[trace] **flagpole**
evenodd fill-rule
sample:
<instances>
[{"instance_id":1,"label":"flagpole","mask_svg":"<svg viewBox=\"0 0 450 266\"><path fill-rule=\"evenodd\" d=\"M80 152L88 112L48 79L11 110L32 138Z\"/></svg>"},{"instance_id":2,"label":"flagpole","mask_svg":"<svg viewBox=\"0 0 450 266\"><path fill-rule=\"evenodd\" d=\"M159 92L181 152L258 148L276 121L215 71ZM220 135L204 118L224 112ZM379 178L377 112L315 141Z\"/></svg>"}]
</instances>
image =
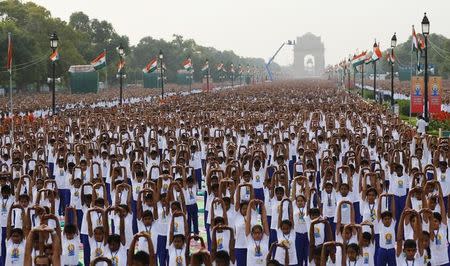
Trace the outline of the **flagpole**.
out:
<instances>
[{"instance_id":1,"label":"flagpole","mask_svg":"<svg viewBox=\"0 0 450 266\"><path fill-rule=\"evenodd\" d=\"M412 83L413 67L413 54L411 51L410 62L410 88L412 88L412 85L413 81ZM411 118L411 109L412 105L411 104L412 100L411 93L410 94L410 103L409 114L409 118ZM417 73L416 74L417 76Z\"/></svg>"},{"instance_id":2,"label":"flagpole","mask_svg":"<svg viewBox=\"0 0 450 266\"><path fill-rule=\"evenodd\" d=\"M105 86L104 84L105 91L108 87L108 73L106 59L106 49L104 49L105 57L105 65L106 63L105 68Z\"/></svg>"},{"instance_id":3,"label":"flagpole","mask_svg":"<svg viewBox=\"0 0 450 266\"><path fill-rule=\"evenodd\" d=\"M11 130L10 134L12 145L14 142L14 124L13 105L13 98L12 93L13 95L12 82L12 57L7 59L11 61L9 61L9 71L10 77L9 81L10 91L10 106L11 124ZM11 34L9 31L8 36L8 49L12 49L12 47L10 47L11 43ZM8 57L10 56L8 53Z\"/></svg>"},{"instance_id":4,"label":"flagpole","mask_svg":"<svg viewBox=\"0 0 450 266\"><path fill-rule=\"evenodd\" d=\"M364 68L365 62L363 62L362 66L361 81L361 95L364 100Z\"/></svg>"}]
</instances>

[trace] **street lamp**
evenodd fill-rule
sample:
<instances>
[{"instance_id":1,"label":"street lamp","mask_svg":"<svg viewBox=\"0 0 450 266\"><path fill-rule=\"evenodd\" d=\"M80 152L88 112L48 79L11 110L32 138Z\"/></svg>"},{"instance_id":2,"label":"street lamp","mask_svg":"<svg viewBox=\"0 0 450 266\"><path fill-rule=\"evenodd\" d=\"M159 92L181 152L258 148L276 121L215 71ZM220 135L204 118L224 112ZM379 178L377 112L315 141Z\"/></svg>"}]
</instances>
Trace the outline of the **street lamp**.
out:
<instances>
[{"instance_id":1,"label":"street lamp","mask_svg":"<svg viewBox=\"0 0 450 266\"><path fill-rule=\"evenodd\" d=\"M391 107L393 111L394 101L394 60L393 62L394 54L394 48L395 48L397 44L397 39L396 34L395 32L391 39L391 53L390 57L391 69Z\"/></svg>"},{"instance_id":2,"label":"street lamp","mask_svg":"<svg viewBox=\"0 0 450 266\"><path fill-rule=\"evenodd\" d=\"M377 95L376 88L376 81L377 77L376 68L376 61L373 61L374 80L373 86L374 90L374 99L375 103L377 102L376 95ZM375 40L373 47L373 53L375 53L376 49L378 46Z\"/></svg>"},{"instance_id":3,"label":"street lamp","mask_svg":"<svg viewBox=\"0 0 450 266\"><path fill-rule=\"evenodd\" d=\"M162 95L162 99L164 99L164 87L163 70L163 60L164 56L162 50L159 51L160 68L161 84Z\"/></svg>"},{"instance_id":4,"label":"street lamp","mask_svg":"<svg viewBox=\"0 0 450 266\"><path fill-rule=\"evenodd\" d=\"M56 110L55 95L55 70L56 60L53 60L52 63L52 114L55 114ZM54 32L54 33L50 35L50 47L51 49L54 54L58 46L58 38L56 32Z\"/></svg>"},{"instance_id":5,"label":"street lamp","mask_svg":"<svg viewBox=\"0 0 450 266\"><path fill-rule=\"evenodd\" d=\"M421 25L422 23L422 33L424 37L425 41L425 66L424 79L425 93L424 102L425 100L424 107L424 117L427 122L428 122L429 117L428 116L428 38L430 26L430 23L427 17L426 13L424 13L424 15Z\"/></svg>"},{"instance_id":6,"label":"street lamp","mask_svg":"<svg viewBox=\"0 0 450 266\"><path fill-rule=\"evenodd\" d=\"M349 92L351 88L350 78L351 64L351 58L350 60L351 55L349 55L348 62L347 72L348 78L348 88Z\"/></svg>"},{"instance_id":7,"label":"street lamp","mask_svg":"<svg viewBox=\"0 0 450 266\"><path fill-rule=\"evenodd\" d=\"M232 87L234 87L234 66L232 62L230 66L231 75Z\"/></svg>"},{"instance_id":8,"label":"street lamp","mask_svg":"<svg viewBox=\"0 0 450 266\"><path fill-rule=\"evenodd\" d=\"M122 105L123 101L123 66L124 68L123 62L124 52L124 48L121 43L118 48L119 58L120 56L120 62L119 64L120 68L119 72L120 88L120 100L119 104Z\"/></svg>"},{"instance_id":9,"label":"street lamp","mask_svg":"<svg viewBox=\"0 0 450 266\"><path fill-rule=\"evenodd\" d=\"M209 92L209 80L210 74L209 61L207 58L205 62L205 67L207 68L207 72L206 76L207 80L207 92Z\"/></svg>"}]
</instances>

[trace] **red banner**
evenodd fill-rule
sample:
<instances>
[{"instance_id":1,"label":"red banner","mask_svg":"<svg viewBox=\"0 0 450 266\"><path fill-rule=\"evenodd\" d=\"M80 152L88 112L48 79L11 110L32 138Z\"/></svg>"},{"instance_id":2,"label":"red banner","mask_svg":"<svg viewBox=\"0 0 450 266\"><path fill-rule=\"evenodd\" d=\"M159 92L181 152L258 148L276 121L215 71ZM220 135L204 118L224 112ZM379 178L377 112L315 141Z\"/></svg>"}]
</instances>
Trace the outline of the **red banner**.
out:
<instances>
[{"instance_id":1,"label":"red banner","mask_svg":"<svg viewBox=\"0 0 450 266\"><path fill-rule=\"evenodd\" d=\"M437 76L429 77L428 88L429 108L429 112L432 113L440 113L441 111L442 99L442 78Z\"/></svg>"},{"instance_id":2,"label":"red banner","mask_svg":"<svg viewBox=\"0 0 450 266\"><path fill-rule=\"evenodd\" d=\"M412 76L411 78L411 82L410 105L411 113L423 113L424 105L424 78L422 77L416 76Z\"/></svg>"}]
</instances>

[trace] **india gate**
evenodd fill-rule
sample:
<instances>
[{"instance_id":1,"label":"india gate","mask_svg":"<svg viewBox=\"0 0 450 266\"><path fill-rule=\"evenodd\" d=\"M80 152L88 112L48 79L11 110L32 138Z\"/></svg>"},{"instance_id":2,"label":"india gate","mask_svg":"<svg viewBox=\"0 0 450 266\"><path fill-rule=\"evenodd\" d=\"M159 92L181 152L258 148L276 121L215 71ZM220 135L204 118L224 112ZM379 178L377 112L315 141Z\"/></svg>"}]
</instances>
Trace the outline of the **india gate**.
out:
<instances>
[{"instance_id":1,"label":"india gate","mask_svg":"<svg viewBox=\"0 0 450 266\"><path fill-rule=\"evenodd\" d=\"M319 76L324 73L325 66L324 53L325 49L320 36L317 36L311 33L307 33L301 37L297 37L296 43L294 49L294 59L293 72L295 78L302 78L315 77Z\"/></svg>"}]
</instances>

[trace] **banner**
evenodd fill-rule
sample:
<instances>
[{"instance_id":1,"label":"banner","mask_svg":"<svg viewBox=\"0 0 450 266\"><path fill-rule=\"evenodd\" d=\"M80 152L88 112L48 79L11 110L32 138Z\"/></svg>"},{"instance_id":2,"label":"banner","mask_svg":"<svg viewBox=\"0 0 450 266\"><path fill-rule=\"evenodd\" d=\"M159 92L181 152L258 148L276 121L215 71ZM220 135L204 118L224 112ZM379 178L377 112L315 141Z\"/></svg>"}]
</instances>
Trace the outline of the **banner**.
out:
<instances>
[{"instance_id":1,"label":"banner","mask_svg":"<svg viewBox=\"0 0 450 266\"><path fill-rule=\"evenodd\" d=\"M411 98L410 105L411 113L423 113L424 105L424 78L419 76L412 76L411 79L411 87L410 100Z\"/></svg>"},{"instance_id":2,"label":"banner","mask_svg":"<svg viewBox=\"0 0 450 266\"><path fill-rule=\"evenodd\" d=\"M429 77L428 88L429 108L429 112L432 113L440 113L441 111L442 99L442 78L438 76L432 76L434 77Z\"/></svg>"}]
</instances>

